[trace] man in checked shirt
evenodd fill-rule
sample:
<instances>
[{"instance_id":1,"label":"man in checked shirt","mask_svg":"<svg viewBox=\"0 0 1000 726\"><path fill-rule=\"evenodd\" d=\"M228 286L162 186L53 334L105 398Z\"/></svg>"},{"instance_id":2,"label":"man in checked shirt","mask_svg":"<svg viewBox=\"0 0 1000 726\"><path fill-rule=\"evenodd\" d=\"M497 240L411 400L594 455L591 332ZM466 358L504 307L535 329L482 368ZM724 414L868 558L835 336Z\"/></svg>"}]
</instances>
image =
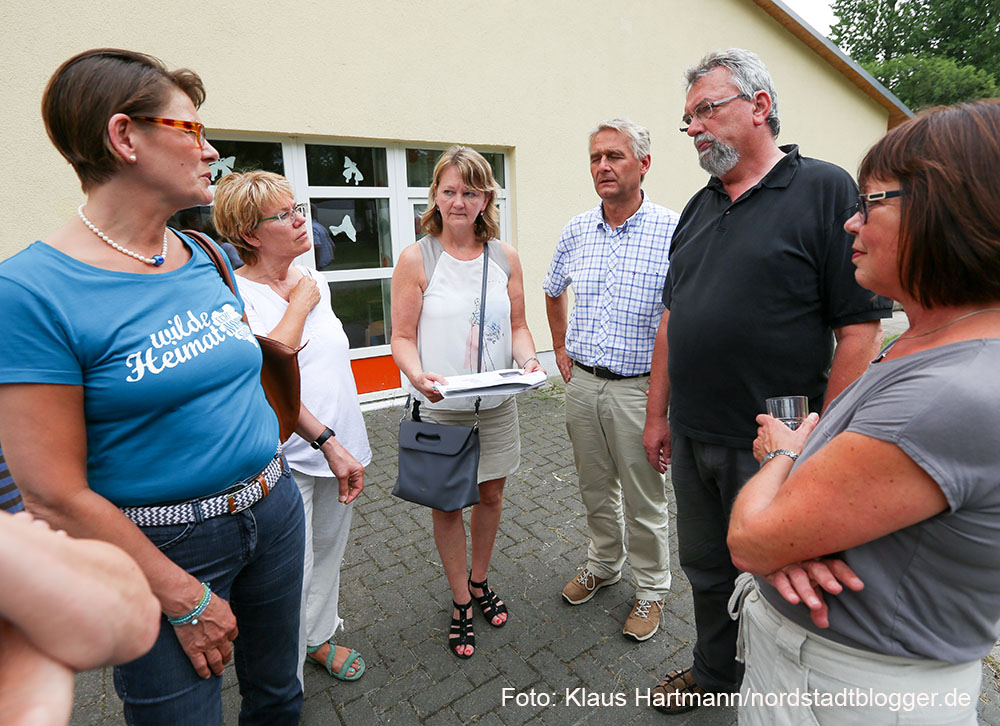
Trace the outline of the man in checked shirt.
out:
<instances>
[{"instance_id":1,"label":"man in checked shirt","mask_svg":"<svg viewBox=\"0 0 1000 726\"><path fill-rule=\"evenodd\" d=\"M566 384L566 418L591 538L586 565L565 586L562 595L572 606L588 602L600 588L619 582L627 553L636 581L636 602L624 625L623 634L643 642L658 632L663 599L670 586L667 505L664 478L646 460L642 444L648 380L657 328L665 308L660 300L668 266L668 250L679 215L650 201L640 187L651 162L649 132L629 120L615 119L599 124L590 136L590 170L602 204L571 219L562 232L542 287L546 294L546 309L558 368ZM574 307L569 317L566 290L572 284ZM629 553L624 546L627 530Z\"/></svg>"}]
</instances>

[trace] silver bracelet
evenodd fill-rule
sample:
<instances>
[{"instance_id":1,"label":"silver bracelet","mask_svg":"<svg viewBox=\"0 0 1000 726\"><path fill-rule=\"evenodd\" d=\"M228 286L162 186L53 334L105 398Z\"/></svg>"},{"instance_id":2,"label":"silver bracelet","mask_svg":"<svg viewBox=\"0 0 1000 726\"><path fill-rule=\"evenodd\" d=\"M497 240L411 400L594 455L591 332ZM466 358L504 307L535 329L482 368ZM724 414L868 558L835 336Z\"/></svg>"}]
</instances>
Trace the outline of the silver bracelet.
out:
<instances>
[{"instance_id":1,"label":"silver bracelet","mask_svg":"<svg viewBox=\"0 0 1000 726\"><path fill-rule=\"evenodd\" d=\"M798 460L798 455L796 452L786 449L776 449L768 452L761 462L760 466L762 466L777 456L782 455L790 457L794 461Z\"/></svg>"},{"instance_id":2,"label":"silver bracelet","mask_svg":"<svg viewBox=\"0 0 1000 726\"><path fill-rule=\"evenodd\" d=\"M539 360L536 356L532 356L525 360L523 364L521 364L521 366L522 370L525 366L526 368L527 363L533 360L539 363L540 366L540 362Z\"/></svg>"}]
</instances>

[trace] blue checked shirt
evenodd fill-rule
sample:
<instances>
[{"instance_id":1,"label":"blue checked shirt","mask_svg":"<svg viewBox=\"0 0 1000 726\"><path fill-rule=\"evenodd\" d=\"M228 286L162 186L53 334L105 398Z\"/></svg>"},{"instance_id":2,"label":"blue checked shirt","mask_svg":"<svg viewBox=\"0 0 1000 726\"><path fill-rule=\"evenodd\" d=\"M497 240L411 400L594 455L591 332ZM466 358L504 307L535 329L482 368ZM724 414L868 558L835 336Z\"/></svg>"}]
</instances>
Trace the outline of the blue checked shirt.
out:
<instances>
[{"instance_id":1,"label":"blue checked shirt","mask_svg":"<svg viewBox=\"0 0 1000 726\"><path fill-rule=\"evenodd\" d=\"M653 203L645 195L642 205L625 223L612 231L604 220L601 205L575 217L563 229L543 284L544 293L557 298L572 284L575 302L569 317L565 344L568 357L587 365L603 367L621 375L641 375L650 370L656 331L665 308L661 300L667 273L670 242L678 220L677 213Z\"/></svg>"}]
</instances>

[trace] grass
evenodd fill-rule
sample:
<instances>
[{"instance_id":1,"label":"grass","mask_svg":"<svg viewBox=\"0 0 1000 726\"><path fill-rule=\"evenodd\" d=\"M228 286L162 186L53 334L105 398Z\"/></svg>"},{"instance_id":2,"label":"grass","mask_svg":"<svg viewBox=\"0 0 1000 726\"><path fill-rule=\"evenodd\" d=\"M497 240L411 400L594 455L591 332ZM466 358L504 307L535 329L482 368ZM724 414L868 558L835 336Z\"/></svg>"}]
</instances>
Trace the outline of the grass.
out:
<instances>
[{"instance_id":1,"label":"grass","mask_svg":"<svg viewBox=\"0 0 1000 726\"><path fill-rule=\"evenodd\" d=\"M530 398L537 400L549 400L555 398L561 398L565 391L565 386L560 380L551 380L547 383L538 388L528 391L527 394Z\"/></svg>"}]
</instances>

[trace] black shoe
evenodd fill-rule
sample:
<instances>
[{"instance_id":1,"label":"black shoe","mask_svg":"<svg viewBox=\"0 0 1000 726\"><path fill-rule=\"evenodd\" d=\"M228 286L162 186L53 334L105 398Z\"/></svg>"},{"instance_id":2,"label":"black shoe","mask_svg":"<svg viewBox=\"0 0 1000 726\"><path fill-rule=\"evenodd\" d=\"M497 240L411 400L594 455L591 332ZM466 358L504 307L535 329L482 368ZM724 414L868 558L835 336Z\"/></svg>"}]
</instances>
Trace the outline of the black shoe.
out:
<instances>
[{"instance_id":1,"label":"black shoe","mask_svg":"<svg viewBox=\"0 0 1000 726\"><path fill-rule=\"evenodd\" d=\"M496 628L500 628L504 626L509 618L498 624L494 623L493 619L501 614L508 614L508 610L506 606L492 590L488 586L486 578L481 583L473 582L470 577L468 584L471 593L471 588L481 589L483 593L481 597L472 596L476 601L490 625Z\"/></svg>"},{"instance_id":2,"label":"black shoe","mask_svg":"<svg viewBox=\"0 0 1000 726\"><path fill-rule=\"evenodd\" d=\"M452 618L451 623L448 642L448 647L454 656L464 659L470 658L472 654L459 653L455 648L461 646L469 645L475 647L475 637L473 629L472 612L471 613L472 604L471 599L468 603L461 605L453 601L453 606L459 613L459 618Z\"/></svg>"}]
</instances>

